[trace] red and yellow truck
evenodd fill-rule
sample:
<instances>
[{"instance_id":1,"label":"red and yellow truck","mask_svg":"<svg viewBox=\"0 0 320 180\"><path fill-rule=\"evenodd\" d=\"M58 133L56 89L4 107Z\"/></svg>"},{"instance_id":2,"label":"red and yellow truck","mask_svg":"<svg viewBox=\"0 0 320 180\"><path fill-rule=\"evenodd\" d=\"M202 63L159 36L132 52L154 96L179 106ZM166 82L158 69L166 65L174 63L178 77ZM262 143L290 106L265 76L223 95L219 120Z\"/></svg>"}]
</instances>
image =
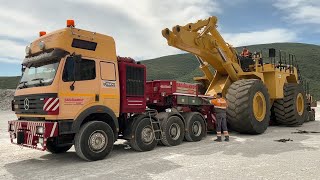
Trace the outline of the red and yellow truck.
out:
<instances>
[{"instance_id":1,"label":"red and yellow truck","mask_svg":"<svg viewBox=\"0 0 320 180\"><path fill-rule=\"evenodd\" d=\"M188 141L200 141L206 134L206 130L213 130L215 119L213 107L201 98L210 98L201 94L198 85L172 81L159 80L146 82L146 67L130 58L117 57L115 42L113 38L109 36L76 28L73 20L68 20L66 28L50 33L40 32L40 37L26 47L26 56L22 63L23 75L15 93L12 103L12 109L16 114L18 119L9 121L8 129L12 143L22 146L57 153L62 153L67 151L74 145L77 155L86 160L93 161L105 158L112 150L114 142L118 139L128 140L132 148L138 151L148 151L154 149L160 140L164 145L173 146L180 144L184 138Z\"/></svg>"}]
</instances>

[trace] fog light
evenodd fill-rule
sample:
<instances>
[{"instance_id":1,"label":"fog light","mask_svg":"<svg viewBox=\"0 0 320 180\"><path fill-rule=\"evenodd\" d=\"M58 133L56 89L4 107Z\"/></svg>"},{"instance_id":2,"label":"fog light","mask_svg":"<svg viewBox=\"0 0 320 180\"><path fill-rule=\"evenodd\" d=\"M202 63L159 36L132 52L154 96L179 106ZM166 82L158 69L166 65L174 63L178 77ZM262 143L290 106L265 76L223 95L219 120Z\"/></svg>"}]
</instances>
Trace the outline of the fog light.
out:
<instances>
[{"instance_id":1,"label":"fog light","mask_svg":"<svg viewBox=\"0 0 320 180\"><path fill-rule=\"evenodd\" d=\"M39 140L38 140L41 145L45 144L44 143L44 138L40 137L39 136Z\"/></svg>"},{"instance_id":2,"label":"fog light","mask_svg":"<svg viewBox=\"0 0 320 180\"><path fill-rule=\"evenodd\" d=\"M44 134L44 127L42 126L37 126L36 129L36 133L42 135Z\"/></svg>"}]
</instances>

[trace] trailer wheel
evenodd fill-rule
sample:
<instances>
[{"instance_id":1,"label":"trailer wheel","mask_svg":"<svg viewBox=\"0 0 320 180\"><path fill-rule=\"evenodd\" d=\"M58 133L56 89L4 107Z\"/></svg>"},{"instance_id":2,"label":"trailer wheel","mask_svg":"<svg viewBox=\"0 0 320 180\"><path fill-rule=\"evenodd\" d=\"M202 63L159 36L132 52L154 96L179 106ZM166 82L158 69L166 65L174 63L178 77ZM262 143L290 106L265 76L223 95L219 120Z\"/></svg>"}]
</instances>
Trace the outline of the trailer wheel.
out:
<instances>
[{"instance_id":1,"label":"trailer wheel","mask_svg":"<svg viewBox=\"0 0 320 180\"><path fill-rule=\"evenodd\" d=\"M55 144L54 140L50 141L52 140L48 140L46 145L48 153L49 152L55 154L64 153L68 151L72 146L73 145L66 145L60 146Z\"/></svg>"},{"instance_id":2,"label":"trailer wheel","mask_svg":"<svg viewBox=\"0 0 320 180\"><path fill-rule=\"evenodd\" d=\"M76 134L74 143L76 152L78 156L85 160L90 161L94 161L103 159L110 153L113 148L114 138L113 130L112 129L107 123L98 121L92 121L85 124L81 127L79 132Z\"/></svg>"},{"instance_id":3,"label":"trailer wheel","mask_svg":"<svg viewBox=\"0 0 320 180\"><path fill-rule=\"evenodd\" d=\"M262 82L262 81L255 79L245 79L234 82L229 88L226 96L228 105L227 112L227 120L233 130L241 133L256 134L260 134L264 132L267 128L269 124L271 111L270 110L270 101L268 91Z\"/></svg>"},{"instance_id":4,"label":"trailer wheel","mask_svg":"<svg viewBox=\"0 0 320 180\"><path fill-rule=\"evenodd\" d=\"M306 100L305 94L301 85L288 83L289 84L285 84L284 89L284 98L275 101L273 107L276 117L276 122L283 125L290 126L297 126L302 125L307 118L308 118Z\"/></svg>"},{"instance_id":5,"label":"trailer wheel","mask_svg":"<svg viewBox=\"0 0 320 180\"><path fill-rule=\"evenodd\" d=\"M163 135L161 141L163 145L170 146L175 146L181 144L182 140L183 141L185 129L184 131L184 124L181 118L177 116L171 116L167 118L166 118L161 121L161 126L163 131Z\"/></svg>"},{"instance_id":6,"label":"trailer wheel","mask_svg":"<svg viewBox=\"0 0 320 180\"><path fill-rule=\"evenodd\" d=\"M185 113L184 116L186 122L186 126L185 139L190 142L199 141L205 136L206 131L205 122L203 118L200 114L193 112L191 113Z\"/></svg>"},{"instance_id":7,"label":"trailer wheel","mask_svg":"<svg viewBox=\"0 0 320 180\"><path fill-rule=\"evenodd\" d=\"M130 142L131 146L134 150L142 152L143 151L149 151L155 148L158 142L156 139L154 130L158 130L160 128L152 124L149 118L142 118L138 123L133 130L133 138L130 139Z\"/></svg>"}]
</instances>

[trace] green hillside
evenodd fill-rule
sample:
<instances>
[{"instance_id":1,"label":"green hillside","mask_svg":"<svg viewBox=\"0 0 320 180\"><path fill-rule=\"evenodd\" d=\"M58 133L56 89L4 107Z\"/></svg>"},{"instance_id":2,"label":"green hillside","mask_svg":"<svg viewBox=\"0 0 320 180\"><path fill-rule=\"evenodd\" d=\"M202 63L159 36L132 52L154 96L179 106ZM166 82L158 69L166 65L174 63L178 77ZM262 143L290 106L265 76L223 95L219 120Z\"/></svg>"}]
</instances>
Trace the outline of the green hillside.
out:
<instances>
[{"instance_id":1,"label":"green hillside","mask_svg":"<svg viewBox=\"0 0 320 180\"><path fill-rule=\"evenodd\" d=\"M249 46L248 47L250 51L257 51L264 50L266 53L268 48L273 48L284 51L291 54L295 54L297 58L297 62L301 70L303 78L310 82L310 88L311 92L318 101L320 98L320 81L317 79L320 78L320 46L314 45L305 44L297 43L276 43L274 44L265 44ZM193 76L202 76L202 72L199 70L198 66L199 66L198 62L194 56L190 54L181 54L175 55L162 57L154 59L142 61L147 67L148 80L159 79L175 79L180 81L189 82L193 82ZM239 53L242 48L238 48Z\"/></svg>"},{"instance_id":2,"label":"green hillside","mask_svg":"<svg viewBox=\"0 0 320 180\"><path fill-rule=\"evenodd\" d=\"M305 44L297 43L277 43L273 44L267 44L248 46L248 47L252 52L255 51L265 50L267 53L267 49L272 47L278 50L282 50L288 53L297 55L298 64L301 70L302 75L306 80L310 81L310 88L312 93L317 100L320 100L320 81L317 79L320 78L320 46L314 45ZM193 77L198 76L202 76L202 72L199 70L198 66L199 66L198 62L194 56L190 54L180 54L176 55L166 56L158 58L143 61L141 62L147 66L147 72L148 80L165 79L175 79L180 81L189 82L193 82ZM16 86L19 80L19 77L0 77L0 89L15 89ZM237 49L240 53L241 48Z\"/></svg>"},{"instance_id":3,"label":"green hillside","mask_svg":"<svg viewBox=\"0 0 320 180\"><path fill-rule=\"evenodd\" d=\"M20 76L15 76L11 77L0 77L0 89L14 89L16 88L18 83L20 79Z\"/></svg>"}]
</instances>

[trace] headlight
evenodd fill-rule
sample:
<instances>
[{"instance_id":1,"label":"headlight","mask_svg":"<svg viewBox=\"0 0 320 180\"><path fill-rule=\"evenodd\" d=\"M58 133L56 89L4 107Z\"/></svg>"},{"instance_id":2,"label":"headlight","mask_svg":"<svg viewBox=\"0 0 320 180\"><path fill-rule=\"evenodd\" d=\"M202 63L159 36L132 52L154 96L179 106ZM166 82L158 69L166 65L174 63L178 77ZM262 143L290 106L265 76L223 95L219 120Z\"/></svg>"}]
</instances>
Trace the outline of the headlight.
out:
<instances>
[{"instance_id":1,"label":"headlight","mask_svg":"<svg viewBox=\"0 0 320 180\"><path fill-rule=\"evenodd\" d=\"M44 134L44 127L42 126L37 126L36 129L36 133L42 135Z\"/></svg>"}]
</instances>

